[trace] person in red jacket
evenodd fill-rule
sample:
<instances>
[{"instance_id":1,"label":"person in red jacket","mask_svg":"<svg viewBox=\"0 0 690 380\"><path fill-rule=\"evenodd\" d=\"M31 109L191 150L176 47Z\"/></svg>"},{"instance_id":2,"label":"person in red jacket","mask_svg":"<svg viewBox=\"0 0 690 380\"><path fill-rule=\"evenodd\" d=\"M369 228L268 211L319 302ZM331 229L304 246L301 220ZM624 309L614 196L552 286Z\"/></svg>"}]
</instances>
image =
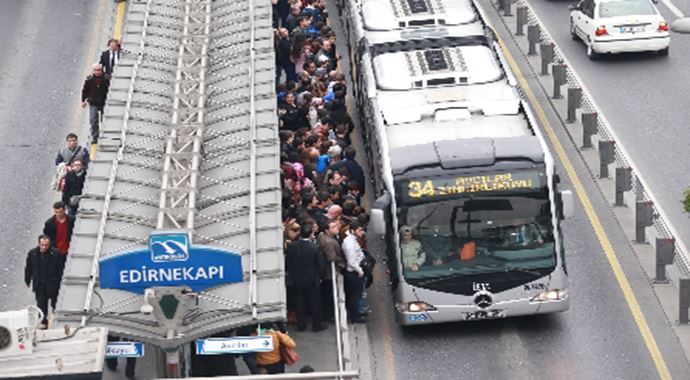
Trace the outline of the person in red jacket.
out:
<instances>
[{"instance_id":1,"label":"person in red jacket","mask_svg":"<svg viewBox=\"0 0 690 380\"><path fill-rule=\"evenodd\" d=\"M75 217L66 213L65 204L59 201L53 204L54 215L48 219L44 224L43 233L49 237L50 237L52 245L60 254L63 261L64 262L68 253L74 226L75 221Z\"/></svg>"}]
</instances>

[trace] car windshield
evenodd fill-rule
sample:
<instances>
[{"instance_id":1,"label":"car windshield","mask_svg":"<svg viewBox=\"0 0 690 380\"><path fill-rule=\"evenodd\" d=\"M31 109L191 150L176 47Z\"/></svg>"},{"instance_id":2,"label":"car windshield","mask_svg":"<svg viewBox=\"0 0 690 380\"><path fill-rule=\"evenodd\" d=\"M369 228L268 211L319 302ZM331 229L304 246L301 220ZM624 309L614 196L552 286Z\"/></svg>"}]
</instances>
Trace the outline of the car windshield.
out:
<instances>
[{"instance_id":1,"label":"car windshield","mask_svg":"<svg viewBox=\"0 0 690 380\"><path fill-rule=\"evenodd\" d=\"M539 269L553 268L556 264L555 248L551 215L551 208L546 189L538 192L521 194L517 196L492 196L461 198L451 200L427 203L401 208L399 216L401 236L401 246L404 274L407 279L425 279L442 278L450 276L513 272L531 273Z\"/></svg>"},{"instance_id":2,"label":"car windshield","mask_svg":"<svg viewBox=\"0 0 690 380\"><path fill-rule=\"evenodd\" d=\"M609 1L601 2L599 8L599 16L602 18L637 15L655 15L656 11L649 0L618 0L614 1Z\"/></svg>"}]
</instances>

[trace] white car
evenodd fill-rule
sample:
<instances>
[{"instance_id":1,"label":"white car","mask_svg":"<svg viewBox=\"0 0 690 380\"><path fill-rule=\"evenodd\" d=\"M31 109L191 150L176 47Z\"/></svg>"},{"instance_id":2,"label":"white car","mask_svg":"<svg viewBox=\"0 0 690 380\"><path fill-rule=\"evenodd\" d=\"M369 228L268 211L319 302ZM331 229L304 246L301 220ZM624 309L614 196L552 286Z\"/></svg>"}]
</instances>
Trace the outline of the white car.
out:
<instances>
[{"instance_id":1,"label":"white car","mask_svg":"<svg viewBox=\"0 0 690 380\"><path fill-rule=\"evenodd\" d=\"M638 52L649 51L656 52L660 55L668 55L670 41L669 24L664 20L651 0L582 0L576 5L570 6L570 32L573 39L581 39L587 46L587 56L593 60L598 58L600 54L612 54L626 52Z\"/></svg>"}]
</instances>

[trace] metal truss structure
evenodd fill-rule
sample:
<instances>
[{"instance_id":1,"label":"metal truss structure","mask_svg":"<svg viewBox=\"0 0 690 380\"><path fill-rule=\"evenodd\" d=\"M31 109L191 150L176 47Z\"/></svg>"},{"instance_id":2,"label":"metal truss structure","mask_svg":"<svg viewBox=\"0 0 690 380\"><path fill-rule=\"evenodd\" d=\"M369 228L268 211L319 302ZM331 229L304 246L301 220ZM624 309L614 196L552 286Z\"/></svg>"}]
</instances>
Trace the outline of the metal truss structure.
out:
<instances>
[{"instance_id":1,"label":"metal truss structure","mask_svg":"<svg viewBox=\"0 0 690 380\"><path fill-rule=\"evenodd\" d=\"M97 155L91 162L56 310L59 324L75 323L105 326L115 335L151 343L163 348L175 348L200 337L247 324L283 319L285 315L278 130L274 84L274 60L270 0L259 0L252 5L230 0L150 0L129 3L123 43L125 53L114 71ZM156 229L186 230L195 243L232 251L241 255L245 279L240 283L224 285L187 296L193 301L172 330L154 315L140 313L143 296L124 291L99 288L98 259L146 247L149 234Z\"/></svg>"}]
</instances>

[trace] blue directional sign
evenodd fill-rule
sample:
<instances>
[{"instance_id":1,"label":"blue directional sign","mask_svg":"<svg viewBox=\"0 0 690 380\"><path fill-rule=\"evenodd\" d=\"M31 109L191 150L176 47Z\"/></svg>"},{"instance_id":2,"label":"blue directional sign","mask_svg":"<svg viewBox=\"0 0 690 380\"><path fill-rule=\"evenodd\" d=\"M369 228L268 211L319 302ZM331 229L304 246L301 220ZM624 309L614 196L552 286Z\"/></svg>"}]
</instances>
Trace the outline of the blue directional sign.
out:
<instances>
[{"instance_id":1,"label":"blue directional sign","mask_svg":"<svg viewBox=\"0 0 690 380\"><path fill-rule=\"evenodd\" d=\"M108 342L106 349L106 358L127 357L144 357L144 344L140 342Z\"/></svg>"},{"instance_id":2,"label":"blue directional sign","mask_svg":"<svg viewBox=\"0 0 690 380\"><path fill-rule=\"evenodd\" d=\"M106 289L119 289L141 294L148 288L158 286L188 286L194 291L199 291L227 283L243 282L243 275L240 255L236 253L206 246L190 245L188 234L178 232L155 232L150 235L148 249L142 249L126 252L99 260L100 287Z\"/></svg>"},{"instance_id":3,"label":"blue directional sign","mask_svg":"<svg viewBox=\"0 0 690 380\"><path fill-rule=\"evenodd\" d=\"M243 337L221 338L215 338L201 339L196 341L196 353L199 355L212 355L236 353L259 352L268 352L273 351L273 340L272 336L267 336L264 335L260 336Z\"/></svg>"}]
</instances>

